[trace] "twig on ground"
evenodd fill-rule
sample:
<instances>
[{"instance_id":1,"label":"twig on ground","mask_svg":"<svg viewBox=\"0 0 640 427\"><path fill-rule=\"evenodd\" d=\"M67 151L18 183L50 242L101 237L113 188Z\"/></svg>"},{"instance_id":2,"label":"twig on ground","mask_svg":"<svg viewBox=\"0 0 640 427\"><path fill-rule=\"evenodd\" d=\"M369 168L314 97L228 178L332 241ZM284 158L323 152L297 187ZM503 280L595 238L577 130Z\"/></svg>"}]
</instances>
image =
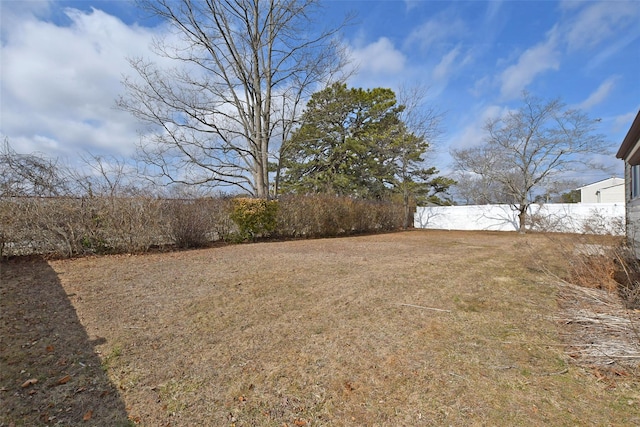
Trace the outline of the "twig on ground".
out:
<instances>
[{"instance_id":1,"label":"twig on ground","mask_svg":"<svg viewBox=\"0 0 640 427\"><path fill-rule=\"evenodd\" d=\"M457 374L453 372L448 373L452 376L459 378L465 381L469 382L469 380L464 376Z\"/></svg>"},{"instance_id":2,"label":"twig on ground","mask_svg":"<svg viewBox=\"0 0 640 427\"><path fill-rule=\"evenodd\" d=\"M569 372L568 368L566 368L556 372L544 373L536 374L539 376L550 376L561 375L565 374Z\"/></svg>"},{"instance_id":3,"label":"twig on ground","mask_svg":"<svg viewBox=\"0 0 640 427\"><path fill-rule=\"evenodd\" d=\"M430 307L423 306L411 304L403 303L398 303L398 305L410 307L417 308L434 311L451 313L451 310L442 309Z\"/></svg>"}]
</instances>

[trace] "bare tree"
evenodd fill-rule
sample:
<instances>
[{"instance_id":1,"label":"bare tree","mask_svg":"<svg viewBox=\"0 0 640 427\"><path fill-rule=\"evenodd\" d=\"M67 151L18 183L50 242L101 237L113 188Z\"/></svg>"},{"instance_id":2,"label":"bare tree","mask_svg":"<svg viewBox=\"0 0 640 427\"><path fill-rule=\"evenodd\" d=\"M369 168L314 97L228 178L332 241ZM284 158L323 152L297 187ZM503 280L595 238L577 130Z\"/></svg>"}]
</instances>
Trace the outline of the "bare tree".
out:
<instances>
[{"instance_id":1,"label":"bare tree","mask_svg":"<svg viewBox=\"0 0 640 427\"><path fill-rule=\"evenodd\" d=\"M491 202L510 203L518 213L520 231L525 232L527 210L535 198L535 190L548 189L553 182L561 180L564 173L588 168L605 169L593 160L594 155L606 154L608 149L603 136L595 133L595 126L598 120L591 119L581 111L568 109L558 100L545 101L532 96L525 92L519 109L486 123L487 136L484 145L472 148L452 151L456 167L468 179L479 181L483 184L475 187L478 191L484 189L488 192L477 196Z\"/></svg>"},{"instance_id":2,"label":"bare tree","mask_svg":"<svg viewBox=\"0 0 640 427\"><path fill-rule=\"evenodd\" d=\"M273 124L283 117L283 111L298 112L296 107L276 104L276 97L282 97L283 102L299 102L301 96L318 84L327 82L342 65L342 54L334 38L339 27L314 33L312 29L317 26L312 14L316 9L317 0L139 0L144 8L167 21L180 41L157 40L152 47L156 53L177 63L176 68L164 69L142 58L129 60L137 76L123 80L127 95L118 99L118 105L155 128L142 138L139 152L152 173L168 182L217 186L232 186L258 197L269 197L269 146L277 131L287 131L287 123ZM297 88L294 98L284 96L293 87Z\"/></svg>"},{"instance_id":3,"label":"bare tree","mask_svg":"<svg viewBox=\"0 0 640 427\"><path fill-rule=\"evenodd\" d=\"M61 165L57 159L53 159L39 153L22 154L14 151L6 137L0 146L0 197L31 196L59 196L71 193L71 185L68 168Z\"/></svg>"},{"instance_id":4,"label":"bare tree","mask_svg":"<svg viewBox=\"0 0 640 427\"><path fill-rule=\"evenodd\" d=\"M400 114L400 118L410 132L417 137L426 140L432 146L434 142L442 133L441 123L445 114L433 105L428 103L429 87L422 84L413 84L411 85L402 85L399 89L397 98L398 104L403 106L403 110Z\"/></svg>"}]
</instances>

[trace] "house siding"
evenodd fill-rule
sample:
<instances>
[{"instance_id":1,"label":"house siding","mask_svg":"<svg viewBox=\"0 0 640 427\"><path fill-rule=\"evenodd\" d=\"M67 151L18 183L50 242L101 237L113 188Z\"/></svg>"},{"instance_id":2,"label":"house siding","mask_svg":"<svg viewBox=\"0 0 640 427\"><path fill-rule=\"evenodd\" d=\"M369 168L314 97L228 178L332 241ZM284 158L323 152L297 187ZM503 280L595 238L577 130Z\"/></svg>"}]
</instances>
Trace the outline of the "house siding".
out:
<instances>
[{"instance_id":1,"label":"house siding","mask_svg":"<svg viewBox=\"0 0 640 427\"><path fill-rule=\"evenodd\" d=\"M613 187L601 190L600 199L597 203L624 203L625 199L624 197L625 189L624 184L620 184L620 185Z\"/></svg>"},{"instance_id":2,"label":"house siding","mask_svg":"<svg viewBox=\"0 0 640 427\"><path fill-rule=\"evenodd\" d=\"M626 235L629 243L633 248L637 257L640 258L640 197L632 198L632 188L631 165L627 162L625 162L625 188L626 210Z\"/></svg>"},{"instance_id":3,"label":"house siding","mask_svg":"<svg viewBox=\"0 0 640 427\"><path fill-rule=\"evenodd\" d=\"M617 158L624 160L625 168L625 189L626 235L629 245L634 249L636 257L640 259L640 196L633 197L632 190L634 185L638 186L640 183L635 183L631 171L633 165L640 165L640 110L635 118L616 155Z\"/></svg>"},{"instance_id":4,"label":"house siding","mask_svg":"<svg viewBox=\"0 0 640 427\"><path fill-rule=\"evenodd\" d=\"M611 178L594 183L579 188L581 196L581 203L625 203L625 179L619 178Z\"/></svg>"}]
</instances>

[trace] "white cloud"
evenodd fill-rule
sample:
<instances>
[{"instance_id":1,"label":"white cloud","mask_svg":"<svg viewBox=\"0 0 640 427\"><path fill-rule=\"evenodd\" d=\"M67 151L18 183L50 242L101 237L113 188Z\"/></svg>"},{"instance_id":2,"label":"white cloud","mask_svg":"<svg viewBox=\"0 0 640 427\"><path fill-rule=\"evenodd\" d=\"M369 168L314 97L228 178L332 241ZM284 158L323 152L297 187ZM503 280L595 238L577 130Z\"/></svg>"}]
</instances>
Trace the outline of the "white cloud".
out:
<instances>
[{"instance_id":1,"label":"white cloud","mask_svg":"<svg viewBox=\"0 0 640 427\"><path fill-rule=\"evenodd\" d=\"M0 131L18 152L43 151L56 156L72 156L84 150L96 150L113 154L131 155L136 140L138 124L129 114L114 108L115 100L121 89L120 81L123 75L131 72L126 58L130 56L149 55L148 47L156 30L126 25L118 19L99 10L86 13L73 9L66 9L65 13L71 22L67 27L39 20L34 15L24 16L21 21L13 23L13 28L4 35L1 53L3 63L0 87L2 97Z\"/></svg>"},{"instance_id":2,"label":"white cloud","mask_svg":"<svg viewBox=\"0 0 640 427\"><path fill-rule=\"evenodd\" d=\"M523 90L534 80L537 75L549 70L558 70L560 65L560 54L557 49L557 44L554 29L549 34L547 40L532 47L523 52L519 57L517 63L510 66L504 70L500 77L501 87L501 94L504 99L512 99L520 95Z\"/></svg>"},{"instance_id":3,"label":"white cloud","mask_svg":"<svg viewBox=\"0 0 640 427\"><path fill-rule=\"evenodd\" d=\"M566 35L566 39L570 50L579 49L590 49L595 47L615 35L619 35L624 28L636 25L640 15L640 2L633 1L606 1L587 3L587 6L578 12L574 20L570 23Z\"/></svg>"},{"instance_id":4,"label":"white cloud","mask_svg":"<svg viewBox=\"0 0 640 427\"><path fill-rule=\"evenodd\" d=\"M458 46L450 51L442 57L441 61L434 67L432 75L435 80L444 80L448 78L454 66L454 63L458 56L460 52L460 47Z\"/></svg>"},{"instance_id":5,"label":"white cloud","mask_svg":"<svg viewBox=\"0 0 640 427\"><path fill-rule=\"evenodd\" d=\"M407 48L415 44L425 51L444 43L449 46L451 39L458 39L467 31L466 26L462 20L458 18L453 18L449 16L442 15L435 19L429 20L412 31L407 38L406 43Z\"/></svg>"},{"instance_id":6,"label":"white cloud","mask_svg":"<svg viewBox=\"0 0 640 427\"><path fill-rule=\"evenodd\" d=\"M576 106L579 109L587 110L600 103L605 100L611 91L614 87L619 77L617 76L612 76L607 79L593 92L583 101Z\"/></svg>"},{"instance_id":7,"label":"white cloud","mask_svg":"<svg viewBox=\"0 0 640 427\"><path fill-rule=\"evenodd\" d=\"M421 4L421 0L404 0L404 1L407 13L408 12L416 8Z\"/></svg>"},{"instance_id":8,"label":"white cloud","mask_svg":"<svg viewBox=\"0 0 640 427\"><path fill-rule=\"evenodd\" d=\"M473 87L469 88L468 92L475 97L479 97L485 94L494 87L494 83L493 79L489 76L484 76L475 80Z\"/></svg>"},{"instance_id":9,"label":"white cloud","mask_svg":"<svg viewBox=\"0 0 640 427\"><path fill-rule=\"evenodd\" d=\"M400 72L404 69L406 61L405 55L394 47L393 43L385 37L381 37L377 41L362 47L350 48L350 54L353 64L357 67L359 72L369 74L395 74Z\"/></svg>"},{"instance_id":10,"label":"white cloud","mask_svg":"<svg viewBox=\"0 0 640 427\"><path fill-rule=\"evenodd\" d=\"M488 23L493 22L499 14L502 8L503 4L503 0L493 0L487 2L487 7L484 18L484 21Z\"/></svg>"},{"instance_id":11,"label":"white cloud","mask_svg":"<svg viewBox=\"0 0 640 427\"><path fill-rule=\"evenodd\" d=\"M584 3L574 0L561 0L559 3L559 9L563 11L569 11L574 10L580 8L583 4Z\"/></svg>"},{"instance_id":12,"label":"white cloud","mask_svg":"<svg viewBox=\"0 0 640 427\"><path fill-rule=\"evenodd\" d=\"M2 41L4 42L5 37L14 32L15 29L18 28L25 19L31 19L34 17L44 18L49 16L51 11L51 6L54 0L32 0L30 1L2 1L0 4L0 32L2 36Z\"/></svg>"},{"instance_id":13,"label":"white cloud","mask_svg":"<svg viewBox=\"0 0 640 427\"><path fill-rule=\"evenodd\" d=\"M636 26L627 30L623 36L612 42L602 46L597 49L597 53L590 58L585 69L591 70L610 61L610 58L627 48L628 46L633 44L640 36L640 26ZM636 50L636 60L640 62L640 51Z\"/></svg>"}]
</instances>

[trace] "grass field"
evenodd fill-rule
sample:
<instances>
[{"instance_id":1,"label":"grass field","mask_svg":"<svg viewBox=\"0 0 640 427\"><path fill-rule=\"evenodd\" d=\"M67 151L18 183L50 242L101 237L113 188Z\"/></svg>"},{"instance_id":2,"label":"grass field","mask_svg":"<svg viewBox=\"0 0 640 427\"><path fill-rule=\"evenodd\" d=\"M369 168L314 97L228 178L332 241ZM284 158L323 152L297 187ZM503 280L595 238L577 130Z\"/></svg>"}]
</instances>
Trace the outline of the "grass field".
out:
<instances>
[{"instance_id":1,"label":"grass field","mask_svg":"<svg viewBox=\"0 0 640 427\"><path fill-rule=\"evenodd\" d=\"M561 313L559 280L565 273L576 236L478 232L412 231L372 236L235 245L193 251L127 256L111 256L52 261L37 259L3 262L0 287L0 426L18 425L275 426L408 426L426 425L620 426L640 424L640 381L632 365L616 362L606 368L576 364L567 350L567 323Z\"/></svg>"}]
</instances>

